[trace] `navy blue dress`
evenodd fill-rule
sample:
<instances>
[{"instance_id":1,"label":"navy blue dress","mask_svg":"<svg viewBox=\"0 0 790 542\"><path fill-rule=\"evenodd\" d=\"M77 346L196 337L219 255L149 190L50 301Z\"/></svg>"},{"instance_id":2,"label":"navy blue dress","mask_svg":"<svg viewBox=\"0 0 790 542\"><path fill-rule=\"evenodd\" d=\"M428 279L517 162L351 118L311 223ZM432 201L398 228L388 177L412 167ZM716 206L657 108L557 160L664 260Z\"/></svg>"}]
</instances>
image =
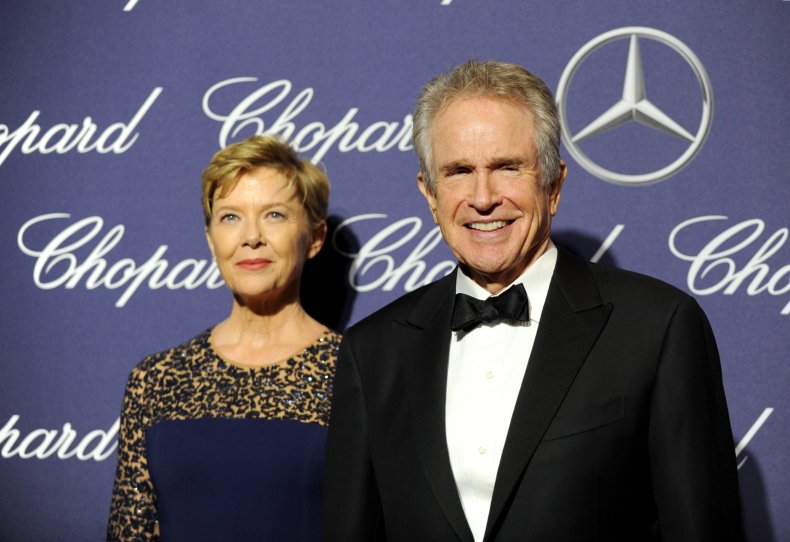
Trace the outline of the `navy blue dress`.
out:
<instances>
[{"instance_id":1,"label":"navy blue dress","mask_svg":"<svg viewBox=\"0 0 790 542\"><path fill-rule=\"evenodd\" d=\"M210 330L182 345L144 359L131 373L125 394L119 438L118 463L107 536L108 540L160 540L164 542L235 541L319 541L324 450L335 362L340 336L329 331L295 357L267 367L247 368L230 364L218 356L210 345Z\"/></svg>"}]
</instances>

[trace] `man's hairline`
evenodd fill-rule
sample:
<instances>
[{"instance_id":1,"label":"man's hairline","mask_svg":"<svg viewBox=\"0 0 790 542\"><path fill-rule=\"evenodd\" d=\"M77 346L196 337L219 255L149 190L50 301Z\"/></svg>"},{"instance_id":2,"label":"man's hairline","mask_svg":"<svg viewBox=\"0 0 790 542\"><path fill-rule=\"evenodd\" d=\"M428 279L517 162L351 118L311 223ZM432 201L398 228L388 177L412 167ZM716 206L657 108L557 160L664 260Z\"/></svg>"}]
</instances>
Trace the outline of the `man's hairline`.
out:
<instances>
[{"instance_id":1,"label":"man's hairline","mask_svg":"<svg viewBox=\"0 0 790 542\"><path fill-rule=\"evenodd\" d=\"M536 115L528 106L519 100L489 92L469 93L462 90L455 95L444 100L433 116L428 131L428 154L424 157L426 169L432 169L433 155L432 149L434 128L437 120L451 105L460 100L483 99L508 104L525 111L531 124L530 135L537 155L538 175L539 184L543 189L551 190L555 182L554 180L548 183L543 182L543 173L540 168L541 162L540 150L537 144L536 132L537 128ZM419 169L420 181L431 195L436 196L436 174ZM426 183L427 178L433 182Z\"/></svg>"}]
</instances>

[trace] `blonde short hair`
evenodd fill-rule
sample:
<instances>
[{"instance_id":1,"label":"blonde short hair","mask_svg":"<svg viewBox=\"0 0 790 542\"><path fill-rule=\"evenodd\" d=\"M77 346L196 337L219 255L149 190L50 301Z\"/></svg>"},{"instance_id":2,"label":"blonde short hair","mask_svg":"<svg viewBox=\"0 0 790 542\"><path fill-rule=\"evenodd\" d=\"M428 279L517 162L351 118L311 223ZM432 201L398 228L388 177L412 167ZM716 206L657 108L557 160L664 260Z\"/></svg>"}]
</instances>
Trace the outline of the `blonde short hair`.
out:
<instances>
[{"instance_id":1,"label":"blonde short hair","mask_svg":"<svg viewBox=\"0 0 790 542\"><path fill-rule=\"evenodd\" d=\"M294 150L284 142L274 138L258 135L230 145L216 153L209 164L203 172L201 179L203 211L206 225L211 223L213 200L215 196L224 197L235 188L241 176L259 167L265 167L273 169L285 177L288 186L293 187L305 210L307 222L311 232L326 220L329 194L329 182L325 174L308 160L300 159Z\"/></svg>"}]
</instances>

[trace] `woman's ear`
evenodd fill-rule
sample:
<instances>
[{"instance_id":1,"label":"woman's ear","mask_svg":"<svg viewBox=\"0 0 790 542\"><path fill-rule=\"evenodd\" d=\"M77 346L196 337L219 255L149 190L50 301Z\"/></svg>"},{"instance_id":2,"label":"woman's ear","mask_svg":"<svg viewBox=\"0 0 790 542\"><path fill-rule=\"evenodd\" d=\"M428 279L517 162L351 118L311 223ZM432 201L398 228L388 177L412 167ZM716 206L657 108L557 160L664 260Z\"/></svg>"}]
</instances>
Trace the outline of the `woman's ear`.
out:
<instances>
[{"instance_id":1,"label":"woman's ear","mask_svg":"<svg viewBox=\"0 0 790 542\"><path fill-rule=\"evenodd\" d=\"M322 221L317 227L313 229L312 235L312 239L308 247L307 255L307 259L311 259L318 254L324 243L326 238L328 227L326 221Z\"/></svg>"}]
</instances>

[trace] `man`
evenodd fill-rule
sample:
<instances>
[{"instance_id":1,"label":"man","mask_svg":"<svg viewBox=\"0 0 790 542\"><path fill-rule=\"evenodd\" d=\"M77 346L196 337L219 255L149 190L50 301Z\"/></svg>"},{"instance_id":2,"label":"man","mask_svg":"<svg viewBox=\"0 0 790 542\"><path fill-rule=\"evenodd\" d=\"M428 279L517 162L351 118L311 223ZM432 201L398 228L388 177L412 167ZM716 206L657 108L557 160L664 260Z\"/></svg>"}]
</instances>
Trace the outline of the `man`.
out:
<instances>
[{"instance_id":1,"label":"man","mask_svg":"<svg viewBox=\"0 0 790 542\"><path fill-rule=\"evenodd\" d=\"M707 320L694 300L679 290L648 277L583 262L554 246L549 235L567 168L559 157L559 129L553 97L542 80L513 64L470 61L431 81L422 91L414 116L414 144L420 160L419 187L443 236L460 263L455 273L402 297L348 330L339 356L327 453L325 535L327 541L624 541L660 540L674 542L740 540L738 489L733 446L715 342Z\"/></svg>"}]
</instances>

